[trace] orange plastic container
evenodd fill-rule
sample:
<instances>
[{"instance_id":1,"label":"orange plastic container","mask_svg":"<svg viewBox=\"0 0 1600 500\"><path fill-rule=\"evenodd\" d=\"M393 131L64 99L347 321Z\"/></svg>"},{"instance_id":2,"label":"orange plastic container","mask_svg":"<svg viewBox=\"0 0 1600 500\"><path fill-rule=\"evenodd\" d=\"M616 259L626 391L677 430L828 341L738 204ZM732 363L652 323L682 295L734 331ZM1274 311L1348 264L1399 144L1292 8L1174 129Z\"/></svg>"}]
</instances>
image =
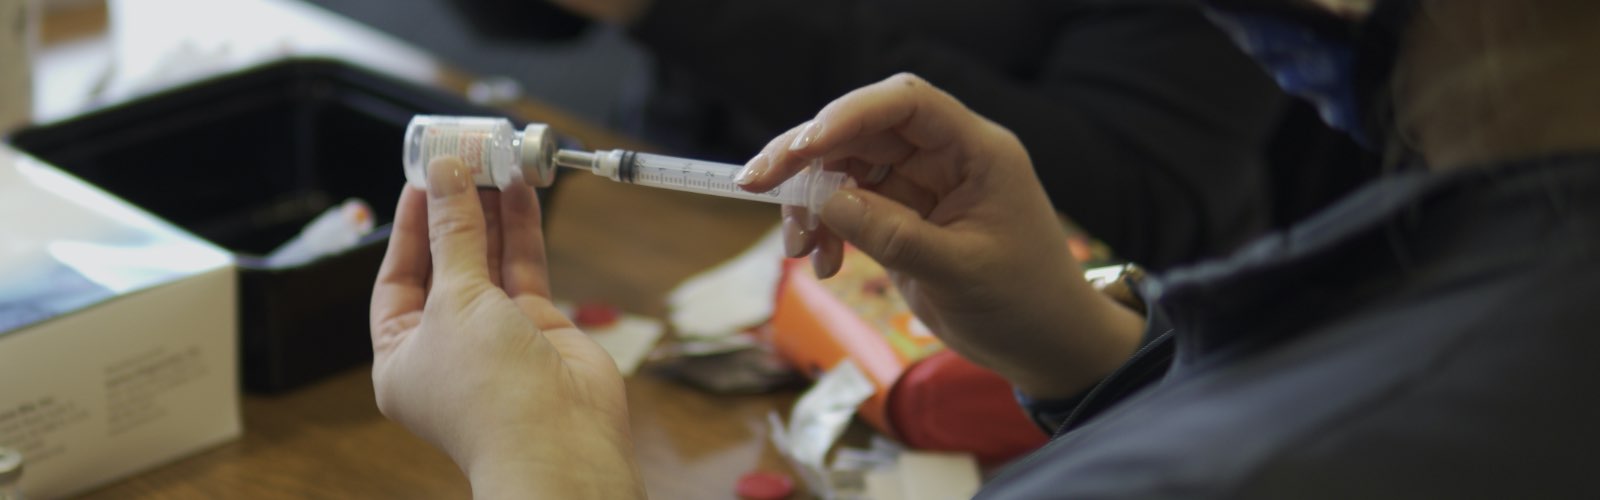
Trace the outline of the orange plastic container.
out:
<instances>
[{"instance_id":1,"label":"orange plastic container","mask_svg":"<svg viewBox=\"0 0 1600 500\"><path fill-rule=\"evenodd\" d=\"M876 392L857 411L868 424L912 447L920 449L973 452L982 463L999 463L1034 449L1046 442L1048 437L1033 424L1016 404L1008 381L944 348L942 343L913 316L882 267L863 254L847 246L840 274L826 281L816 280L808 259L787 260L771 326L776 349L784 358L814 378L844 359L851 359L873 383Z\"/></svg>"}]
</instances>

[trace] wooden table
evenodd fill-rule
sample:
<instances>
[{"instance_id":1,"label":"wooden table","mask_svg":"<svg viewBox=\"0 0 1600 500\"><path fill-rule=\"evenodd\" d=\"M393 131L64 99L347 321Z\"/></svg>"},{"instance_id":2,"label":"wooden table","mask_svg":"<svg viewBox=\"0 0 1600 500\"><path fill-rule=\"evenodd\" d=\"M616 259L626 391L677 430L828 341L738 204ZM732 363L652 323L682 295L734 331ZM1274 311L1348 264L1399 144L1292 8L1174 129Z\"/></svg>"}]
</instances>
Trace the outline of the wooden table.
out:
<instances>
[{"instance_id":1,"label":"wooden table","mask_svg":"<svg viewBox=\"0 0 1600 500\"><path fill-rule=\"evenodd\" d=\"M130 498L465 498L470 494L465 478L446 456L380 415L375 407L369 371L363 366L282 396L246 396L243 401L245 433L241 439L93 491L87 498L125 499ZM566 175L552 200L547 200L547 228L554 292L561 299L610 301L631 312L663 317L665 293L684 278L738 253L779 220L773 206L622 185L594 176ZM788 470L766 440L765 414L775 409L787 409L795 394L721 398L643 374L628 379L628 392L637 457L653 498L732 498L736 478L751 469ZM549 122L598 149L631 143L627 139L608 134L538 103L523 102L511 109L525 119ZM47 42L104 29L104 7L63 12L46 21ZM449 74L441 84L460 89L466 79Z\"/></svg>"},{"instance_id":2,"label":"wooden table","mask_svg":"<svg viewBox=\"0 0 1600 500\"><path fill-rule=\"evenodd\" d=\"M376 412L368 370L360 367L282 397L245 396L243 407L245 434L240 440L96 491L88 498L467 498L467 481L448 458ZM615 184L595 176L568 176L551 203L548 225L553 286L558 297L609 300L631 311L661 316L663 294L685 277L739 251L778 220L772 207ZM650 492L654 498L731 498L737 476L751 469L789 470L765 441L765 413L788 407L794 395L724 397L708 395L643 373L628 379L628 392L637 457Z\"/></svg>"}]
</instances>

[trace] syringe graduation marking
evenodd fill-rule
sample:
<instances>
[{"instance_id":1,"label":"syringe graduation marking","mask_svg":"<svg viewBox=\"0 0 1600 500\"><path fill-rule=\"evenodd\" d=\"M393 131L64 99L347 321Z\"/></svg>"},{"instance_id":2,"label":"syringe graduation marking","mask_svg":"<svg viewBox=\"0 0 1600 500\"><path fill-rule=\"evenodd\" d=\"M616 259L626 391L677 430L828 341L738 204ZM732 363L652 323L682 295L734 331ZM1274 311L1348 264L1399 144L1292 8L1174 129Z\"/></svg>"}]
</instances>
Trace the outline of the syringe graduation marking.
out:
<instances>
[{"instance_id":1,"label":"syringe graduation marking","mask_svg":"<svg viewBox=\"0 0 1600 500\"><path fill-rule=\"evenodd\" d=\"M761 193L744 191L733 179L742 166L690 160L648 154L625 150L613 150L616 160L610 174L612 179L625 183L666 188L752 200L794 205L804 200L790 200L787 193L804 191L787 190L787 183ZM585 153L581 159L567 158L563 161L557 161L558 165L572 167L587 163L594 166L600 159ZM558 156L575 156L580 153L567 155L568 151L564 150Z\"/></svg>"}]
</instances>

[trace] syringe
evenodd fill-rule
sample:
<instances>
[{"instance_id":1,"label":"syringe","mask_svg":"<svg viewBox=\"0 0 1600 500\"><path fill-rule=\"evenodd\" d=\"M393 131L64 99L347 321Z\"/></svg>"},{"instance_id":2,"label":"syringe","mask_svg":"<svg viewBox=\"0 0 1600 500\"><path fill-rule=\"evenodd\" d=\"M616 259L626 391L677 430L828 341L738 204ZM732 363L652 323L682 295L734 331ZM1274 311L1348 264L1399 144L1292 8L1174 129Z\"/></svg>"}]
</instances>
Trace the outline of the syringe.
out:
<instances>
[{"instance_id":1,"label":"syringe","mask_svg":"<svg viewBox=\"0 0 1600 500\"><path fill-rule=\"evenodd\" d=\"M718 196L806 207L818 211L832 194L846 184L848 177L844 172L825 171L815 162L785 182L766 192L752 192L742 189L734 179L743 166L722 163L687 159L622 150L605 150L593 152L562 148L553 157L556 166L589 170L593 173L620 182Z\"/></svg>"},{"instance_id":2,"label":"syringe","mask_svg":"<svg viewBox=\"0 0 1600 500\"><path fill-rule=\"evenodd\" d=\"M554 133L544 124L531 123L519 133L506 118L433 116L418 115L407 126L402 163L408 180L418 187L426 187L426 166L437 157L454 156L469 169L480 187L506 187L516 180L543 188L552 184L557 166L585 169L614 181L726 197L805 207L818 212L832 194L847 183L848 177L844 172L824 171L818 161L768 192L756 193L743 190L734 180L742 166L618 150L586 151L574 149L557 149Z\"/></svg>"}]
</instances>

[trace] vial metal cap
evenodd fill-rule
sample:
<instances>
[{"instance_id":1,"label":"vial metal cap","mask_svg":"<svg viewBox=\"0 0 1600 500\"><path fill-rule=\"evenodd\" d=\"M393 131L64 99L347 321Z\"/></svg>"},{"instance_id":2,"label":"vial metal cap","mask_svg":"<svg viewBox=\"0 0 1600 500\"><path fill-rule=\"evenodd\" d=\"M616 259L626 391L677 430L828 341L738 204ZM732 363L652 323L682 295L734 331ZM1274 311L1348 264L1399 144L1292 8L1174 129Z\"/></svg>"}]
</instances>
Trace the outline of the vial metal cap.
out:
<instances>
[{"instance_id":1,"label":"vial metal cap","mask_svg":"<svg viewBox=\"0 0 1600 500\"><path fill-rule=\"evenodd\" d=\"M14 482L20 478L23 468L23 458L20 452L14 449L4 447L0 447L0 483Z\"/></svg>"},{"instance_id":2,"label":"vial metal cap","mask_svg":"<svg viewBox=\"0 0 1600 500\"><path fill-rule=\"evenodd\" d=\"M554 181L557 169L554 159L558 148L553 134L547 125L539 123L530 123L524 129L519 153L521 169L524 181L537 187L549 187Z\"/></svg>"}]
</instances>

